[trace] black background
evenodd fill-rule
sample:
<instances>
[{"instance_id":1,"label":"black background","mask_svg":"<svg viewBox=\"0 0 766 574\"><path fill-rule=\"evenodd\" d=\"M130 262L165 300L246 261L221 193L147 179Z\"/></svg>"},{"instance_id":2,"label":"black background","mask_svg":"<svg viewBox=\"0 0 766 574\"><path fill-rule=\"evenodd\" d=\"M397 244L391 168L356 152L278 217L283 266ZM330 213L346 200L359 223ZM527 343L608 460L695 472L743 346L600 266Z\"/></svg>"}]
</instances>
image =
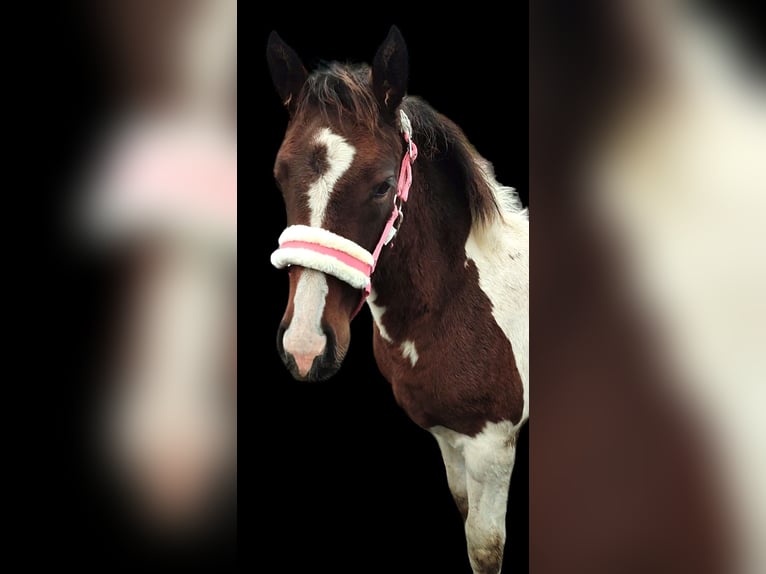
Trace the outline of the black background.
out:
<instances>
[{"instance_id":1,"label":"black background","mask_svg":"<svg viewBox=\"0 0 766 574\"><path fill-rule=\"evenodd\" d=\"M240 185L240 214L254 196L258 216L251 222L246 216L239 229L240 245L248 245L250 234L259 234L253 259L242 262L257 268L265 289L252 297L243 289L243 309L256 307L258 320L244 328L265 336L264 348L257 351L263 370L243 392L259 405L245 417L256 416L264 430L259 444L240 449L242 470L252 461L265 484L263 516L244 519L246 532L252 518L265 526L264 560L275 550L285 571L308 571L327 567L336 572L469 572L461 519L448 491L440 454L434 438L410 421L395 403L388 383L378 373L372 353L372 321L366 308L352 322L351 346L340 372L330 381L317 384L295 383L285 370L274 349L276 330L287 300L287 275L268 266L268 258L285 223L284 208L272 177L272 166L288 120L273 89L264 56L259 56L244 76L252 75L263 96L258 133L239 134L241 166L257 165L258 186L252 189ZM321 60L370 61L393 23L399 27L408 45L410 60L409 93L419 95L456 122L482 155L494 163L499 181L516 188L527 203L527 84L526 13L512 8L500 21L487 16L478 22L460 12L438 20L413 19L404 8L370 18L360 13L351 26L327 14L297 19L298 13L276 19L262 18L256 35L264 50L267 37L272 28L295 49L309 70ZM520 439L510 495L505 571L525 572L528 568L528 438L526 427ZM239 129L256 111L241 97ZM244 142L258 138L262 151L253 156ZM251 350L242 346L243 363Z\"/></svg>"}]
</instances>

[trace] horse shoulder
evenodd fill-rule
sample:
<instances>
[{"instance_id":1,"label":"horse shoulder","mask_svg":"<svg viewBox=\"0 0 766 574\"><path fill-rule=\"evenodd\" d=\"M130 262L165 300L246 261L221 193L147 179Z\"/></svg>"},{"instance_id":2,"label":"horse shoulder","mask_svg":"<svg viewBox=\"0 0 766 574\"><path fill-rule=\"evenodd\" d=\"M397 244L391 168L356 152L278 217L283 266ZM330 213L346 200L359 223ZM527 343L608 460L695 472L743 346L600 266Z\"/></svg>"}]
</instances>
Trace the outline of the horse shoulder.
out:
<instances>
[{"instance_id":1,"label":"horse shoulder","mask_svg":"<svg viewBox=\"0 0 766 574\"><path fill-rule=\"evenodd\" d=\"M528 412L529 358L529 221L523 214L511 214L484 227L474 226L469 235L465 246L467 266L469 259L477 267L479 279L479 286L492 304L492 314L495 321L511 344L517 368L523 384L525 397L525 419Z\"/></svg>"}]
</instances>

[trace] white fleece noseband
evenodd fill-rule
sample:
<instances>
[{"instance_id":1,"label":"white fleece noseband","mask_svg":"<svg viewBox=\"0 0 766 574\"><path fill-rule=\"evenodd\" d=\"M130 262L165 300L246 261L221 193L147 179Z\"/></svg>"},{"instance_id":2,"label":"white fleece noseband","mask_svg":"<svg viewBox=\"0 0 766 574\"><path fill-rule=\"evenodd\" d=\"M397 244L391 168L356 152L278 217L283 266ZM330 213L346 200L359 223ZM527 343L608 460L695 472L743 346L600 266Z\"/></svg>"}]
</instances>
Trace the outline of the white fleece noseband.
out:
<instances>
[{"instance_id":1,"label":"white fleece noseband","mask_svg":"<svg viewBox=\"0 0 766 574\"><path fill-rule=\"evenodd\" d=\"M374 262L372 254L356 243L326 229L301 225L293 225L285 229L279 239L279 248L271 254L271 263L278 268L296 265L316 270L333 276L360 290L368 290Z\"/></svg>"}]
</instances>

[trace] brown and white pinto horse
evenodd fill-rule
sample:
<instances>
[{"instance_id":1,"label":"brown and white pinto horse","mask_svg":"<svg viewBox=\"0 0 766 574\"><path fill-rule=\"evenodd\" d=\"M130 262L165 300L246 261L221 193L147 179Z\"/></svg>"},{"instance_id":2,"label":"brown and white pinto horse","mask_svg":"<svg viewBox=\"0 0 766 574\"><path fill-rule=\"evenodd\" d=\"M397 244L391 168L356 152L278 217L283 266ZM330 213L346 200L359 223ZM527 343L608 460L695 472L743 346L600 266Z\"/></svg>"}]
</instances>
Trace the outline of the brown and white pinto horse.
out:
<instances>
[{"instance_id":1,"label":"brown and white pinto horse","mask_svg":"<svg viewBox=\"0 0 766 574\"><path fill-rule=\"evenodd\" d=\"M496 182L491 164L478 155L458 126L417 97L405 96L408 68L407 48L399 31L393 26L370 66L332 63L309 74L294 51L274 32L268 41L267 56L273 82L291 118L273 170L287 209L287 225L271 263L289 269L289 301L278 332L277 346L284 363L297 380L323 380L335 374L348 350L351 320L365 299L374 317L373 350L380 370L391 384L397 402L417 424L434 434L443 455L450 490L464 519L470 563L475 573L497 573L501 569L505 539L505 515L518 431L528 418L529 286L528 217L513 190Z\"/></svg>"}]
</instances>

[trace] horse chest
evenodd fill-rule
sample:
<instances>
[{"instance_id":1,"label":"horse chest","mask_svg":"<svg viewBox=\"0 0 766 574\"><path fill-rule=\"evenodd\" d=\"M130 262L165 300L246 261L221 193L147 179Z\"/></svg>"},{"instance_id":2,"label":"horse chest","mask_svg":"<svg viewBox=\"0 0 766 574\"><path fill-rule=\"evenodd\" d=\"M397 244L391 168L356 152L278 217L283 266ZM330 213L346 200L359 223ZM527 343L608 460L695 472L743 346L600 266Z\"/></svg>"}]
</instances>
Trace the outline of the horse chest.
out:
<instances>
[{"instance_id":1,"label":"horse chest","mask_svg":"<svg viewBox=\"0 0 766 574\"><path fill-rule=\"evenodd\" d=\"M400 343L385 340L376 332L373 345L378 368L391 385L395 400L414 422L425 429L440 425L470 436L480 432L487 421L518 420L521 416L521 390L512 355L498 354L490 360L478 360L458 345L451 346L436 338L418 343L410 340Z\"/></svg>"},{"instance_id":2,"label":"horse chest","mask_svg":"<svg viewBox=\"0 0 766 574\"><path fill-rule=\"evenodd\" d=\"M391 384L393 393L397 402L414 422L426 429L434 425L436 420L442 419L449 410L449 405L442 404L436 391L436 382L433 378L434 374L430 366L428 357L420 357L419 353L415 361L413 353L417 353L417 347L409 352L403 351L401 345L397 346L393 344L376 337L374 348L377 365L383 375Z\"/></svg>"}]
</instances>

